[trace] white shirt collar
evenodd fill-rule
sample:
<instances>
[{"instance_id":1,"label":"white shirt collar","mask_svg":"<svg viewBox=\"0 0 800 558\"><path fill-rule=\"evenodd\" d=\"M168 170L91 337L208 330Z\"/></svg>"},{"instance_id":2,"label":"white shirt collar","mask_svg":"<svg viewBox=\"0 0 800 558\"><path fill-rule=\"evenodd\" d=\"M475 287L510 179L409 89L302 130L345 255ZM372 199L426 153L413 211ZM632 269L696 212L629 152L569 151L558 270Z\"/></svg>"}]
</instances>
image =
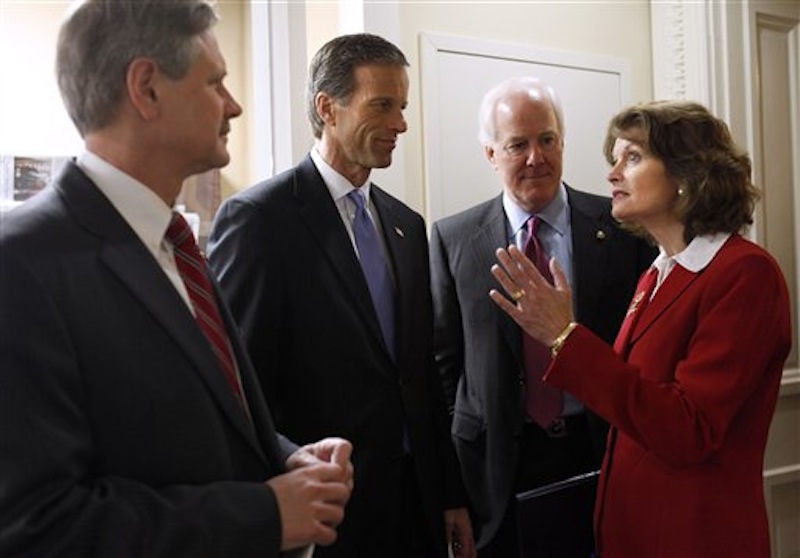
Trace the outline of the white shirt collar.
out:
<instances>
[{"instance_id":1,"label":"white shirt collar","mask_svg":"<svg viewBox=\"0 0 800 558\"><path fill-rule=\"evenodd\" d=\"M90 151L85 151L76 159L76 164L91 179L156 258L160 250L164 235L171 219L172 209L148 187L117 168Z\"/></svg>"},{"instance_id":2,"label":"white shirt collar","mask_svg":"<svg viewBox=\"0 0 800 558\"><path fill-rule=\"evenodd\" d=\"M566 232L569 222L567 194L563 183L561 183L557 194L551 202L540 212L537 215L556 231L559 235L563 236ZM512 238L521 228L525 227L526 223L532 215L520 207L508 194L504 189L502 196L502 201L504 210L511 228Z\"/></svg>"},{"instance_id":3,"label":"white shirt collar","mask_svg":"<svg viewBox=\"0 0 800 558\"><path fill-rule=\"evenodd\" d=\"M730 233L718 233L711 235L704 235L695 237L684 250L673 256L669 256L664 249L660 247L660 253L652 264L658 271L657 285L660 285L677 264L691 272L697 273L706 268L731 235Z\"/></svg>"},{"instance_id":4,"label":"white shirt collar","mask_svg":"<svg viewBox=\"0 0 800 558\"><path fill-rule=\"evenodd\" d=\"M368 178L364 184L358 185L353 184L325 161L315 146L310 151L310 155L333 199L336 202L348 195L354 188L359 188L363 193L366 199L369 200L370 188L370 182Z\"/></svg>"}]
</instances>

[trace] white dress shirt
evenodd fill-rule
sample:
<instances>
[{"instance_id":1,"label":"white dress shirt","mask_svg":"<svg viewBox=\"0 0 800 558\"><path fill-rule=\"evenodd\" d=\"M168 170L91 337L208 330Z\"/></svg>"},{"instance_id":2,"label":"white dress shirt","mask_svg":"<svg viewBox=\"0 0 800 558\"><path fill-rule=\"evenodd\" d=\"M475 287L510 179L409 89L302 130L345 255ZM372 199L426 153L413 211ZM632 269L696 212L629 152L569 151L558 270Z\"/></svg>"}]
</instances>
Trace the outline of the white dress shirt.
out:
<instances>
[{"instance_id":1,"label":"white dress shirt","mask_svg":"<svg viewBox=\"0 0 800 558\"><path fill-rule=\"evenodd\" d=\"M156 260L193 314L194 310L187 291L176 264L171 243L167 242L164 236L172 217L172 209L148 187L104 160L90 151L84 151L76 160L77 166L90 178L132 229Z\"/></svg>"}]
</instances>

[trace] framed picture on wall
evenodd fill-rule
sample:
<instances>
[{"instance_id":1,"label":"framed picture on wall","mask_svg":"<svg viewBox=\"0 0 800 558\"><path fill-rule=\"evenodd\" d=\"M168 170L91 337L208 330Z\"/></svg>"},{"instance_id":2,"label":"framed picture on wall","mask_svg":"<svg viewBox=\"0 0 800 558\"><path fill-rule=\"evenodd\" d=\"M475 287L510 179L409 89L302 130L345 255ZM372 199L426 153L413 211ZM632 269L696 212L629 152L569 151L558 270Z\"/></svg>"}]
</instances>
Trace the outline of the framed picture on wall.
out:
<instances>
[{"instance_id":1,"label":"framed picture on wall","mask_svg":"<svg viewBox=\"0 0 800 558\"><path fill-rule=\"evenodd\" d=\"M1 155L0 160L0 207L5 210L15 207L29 199L46 187L69 159L68 157Z\"/></svg>"}]
</instances>

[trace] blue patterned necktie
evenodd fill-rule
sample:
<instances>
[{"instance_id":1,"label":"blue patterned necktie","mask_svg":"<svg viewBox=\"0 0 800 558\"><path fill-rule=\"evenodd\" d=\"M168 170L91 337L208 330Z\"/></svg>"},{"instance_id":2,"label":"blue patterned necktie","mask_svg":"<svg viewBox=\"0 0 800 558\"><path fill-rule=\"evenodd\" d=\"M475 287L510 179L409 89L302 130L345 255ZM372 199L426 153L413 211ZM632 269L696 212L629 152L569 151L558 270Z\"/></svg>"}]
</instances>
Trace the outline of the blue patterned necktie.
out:
<instances>
[{"instance_id":1,"label":"blue patterned necktie","mask_svg":"<svg viewBox=\"0 0 800 558\"><path fill-rule=\"evenodd\" d=\"M352 225L354 236L360 262L371 296L385 342L393 359L395 354L394 290L387 262L378 235L377 229L367 213L365 206L366 201L363 193L359 190L353 190L347 195L357 206Z\"/></svg>"}]
</instances>

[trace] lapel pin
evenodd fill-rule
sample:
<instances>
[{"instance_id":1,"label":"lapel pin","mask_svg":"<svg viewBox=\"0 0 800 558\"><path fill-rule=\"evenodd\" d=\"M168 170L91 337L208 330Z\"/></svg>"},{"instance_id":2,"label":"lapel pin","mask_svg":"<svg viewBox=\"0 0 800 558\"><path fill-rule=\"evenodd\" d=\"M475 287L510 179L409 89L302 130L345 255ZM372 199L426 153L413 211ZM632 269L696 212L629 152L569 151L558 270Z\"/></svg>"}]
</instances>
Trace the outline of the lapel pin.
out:
<instances>
[{"instance_id":1,"label":"lapel pin","mask_svg":"<svg viewBox=\"0 0 800 558\"><path fill-rule=\"evenodd\" d=\"M397 235L401 236L399 237L404 237L404 233L402 229L397 226L395 226L394 229Z\"/></svg>"},{"instance_id":2,"label":"lapel pin","mask_svg":"<svg viewBox=\"0 0 800 558\"><path fill-rule=\"evenodd\" d=\"M602 230L598 230L596 233L596 238L601 241L606 239L606 233Z\"/></svg>"}]
</instances>

